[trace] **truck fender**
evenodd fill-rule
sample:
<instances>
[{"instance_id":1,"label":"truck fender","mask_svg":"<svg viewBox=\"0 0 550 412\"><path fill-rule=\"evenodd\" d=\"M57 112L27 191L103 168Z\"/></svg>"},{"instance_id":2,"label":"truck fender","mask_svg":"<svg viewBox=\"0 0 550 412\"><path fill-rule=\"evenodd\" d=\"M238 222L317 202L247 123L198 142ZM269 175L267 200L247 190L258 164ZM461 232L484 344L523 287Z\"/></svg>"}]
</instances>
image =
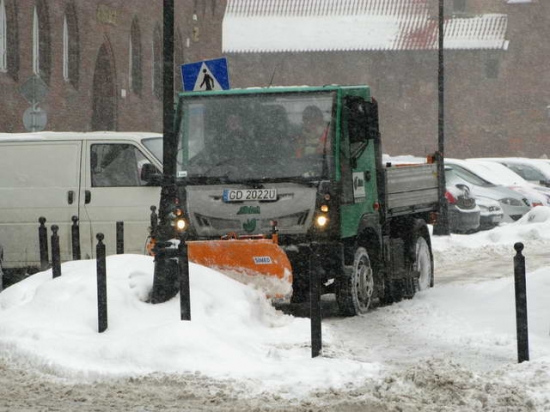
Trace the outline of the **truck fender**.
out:
<instances>
[{"instance_id":1,"label":"truck fender","mask_svg":"<svg viewBox=\"0 0 550 412\"><path fill-rule=\"evenodd\" d=\"M414 219L411 226L411 230L410 235L411 243L413 243L412 247L414 247L414 243L416 234L419 234L426 239L426 241L431 250L431 239L426 221L422 219Z\"/></svg>"},{"instance_id":2,"label":"truck fender","mask_svg":"<svg viewBox=\"0 0 550 412\"><path fill-rule=\"evenodd\" d=\"M380 265L382 261L382 237L378 214L365 214L360 220L355 244L353 247L352 255L357 247L361 246L366 248L372 263L375 266Z\"/></svg>"}]
</instances>

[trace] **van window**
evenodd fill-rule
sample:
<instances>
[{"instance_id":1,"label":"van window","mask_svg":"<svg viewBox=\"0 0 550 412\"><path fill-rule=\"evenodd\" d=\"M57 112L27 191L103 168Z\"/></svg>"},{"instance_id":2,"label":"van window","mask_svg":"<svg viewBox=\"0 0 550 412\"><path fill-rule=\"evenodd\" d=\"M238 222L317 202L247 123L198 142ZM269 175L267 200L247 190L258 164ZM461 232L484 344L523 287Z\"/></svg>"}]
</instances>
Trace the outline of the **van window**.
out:
<instances>
[{"instance_id":1,"label":"van window","mask_svg":"<svg viewBox=\"0 0 550 412\"><path fill-rule=\"evenodd\" d=\"M92 187L117 187L143 186L148 183L140 179L140 171L143 164L148 162L145 156L135 147L129 144L93 144L91 147L91 154L90 158L91 168Z\"/></svg>"}]
</instances>

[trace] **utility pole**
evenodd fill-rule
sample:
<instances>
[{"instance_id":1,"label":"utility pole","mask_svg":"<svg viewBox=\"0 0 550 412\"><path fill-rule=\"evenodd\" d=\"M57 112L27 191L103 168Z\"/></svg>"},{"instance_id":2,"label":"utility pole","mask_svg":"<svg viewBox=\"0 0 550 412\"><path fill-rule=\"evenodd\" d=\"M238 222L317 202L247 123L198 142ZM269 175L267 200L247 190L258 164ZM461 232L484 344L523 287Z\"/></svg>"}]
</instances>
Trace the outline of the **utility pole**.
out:
<instances>
[{"instance_id":1,"label":"utility pole","mask_svg":"<svg viewBox=\"0 0 550 412\"><path fill-rule=\"evenodd\" d=\"M174 188L176 169L175 158L173 154L177 146L176 137L174 131L174 0L163 0L163 109L163 179L162 192L159 210L159 215L161 226L166 222L167 211L169 204L175 199L175 186Z\"/></svg>"},{"instance_id":2,"label":"utility pole","mask_svg":"<svg viewBox=\"0 0 550 412\"><path fill-rule=\"evenodd\" d=\"M438 146L437 159L438 175L439 197L439 211L438 218L433 229L433 234L441 236L450 234L448 212L448 207L445 195L446 189L446 183L444 167L445 129L444 104L444 12L444 0L439 0L438 35Z\"/></svg>"},{"instance_id":3,"label":"utility pole","mask_svg":"<svg viewBox=\"0 0 550 412\"><path fill-rule=\"evenodd\" d=\"M174 0L163 0L163 177L159 210L159 223L157 237L157 249L155 259L154 280L151 301L155 303L162 303L173 297L177 292L176 277L178 268L173 266L175 261L167 256L164 244L171 239L171 227L168 218L170 205L174 202L176 195L175 181L176 167L175 158L173 154L177 147L177 143L174 128L174 10Z\"/></svg>"}]
</instances>

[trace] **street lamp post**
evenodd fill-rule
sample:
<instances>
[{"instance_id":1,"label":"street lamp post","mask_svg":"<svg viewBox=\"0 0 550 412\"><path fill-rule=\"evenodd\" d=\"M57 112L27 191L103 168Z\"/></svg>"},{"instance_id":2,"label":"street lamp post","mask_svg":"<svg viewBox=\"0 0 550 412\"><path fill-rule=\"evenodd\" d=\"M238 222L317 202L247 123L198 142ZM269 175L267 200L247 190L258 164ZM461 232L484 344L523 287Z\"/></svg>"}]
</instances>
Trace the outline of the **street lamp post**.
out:
<instances>
[{"instance_id":1,"label":"street lamp post","mask_svg":"<svg viewBox=\"0 0 550 412\"><path fill-rule=\"evenodd\" d=\"M171 228L168 216L170 205L175 201L176 195L175 181L176 167L175 158L173 154L177 147L176 137L174 127L174 0L163 0L163 176L159 209L159 221L157 236L153 289L151 299L152 303L162 303L173 297L177 292L176 282L177 270L174 260L169 258L164 245L171 237Z\"/></svg>"},{"instance_id":2,"label":"street lamp post","mask_svg":"<svg viewBox=\"0 0 550 412\"><path fill-rule=\"evenodd\" d=\"M447 202L445 196L446 186L444 166L445 129L444 104L444 12L444 0L439 0L438 37L438 146L437 159L438 175L439 197L439 217L434 225L433 234L438 236L450 234Z\"/></svg>"}]
</instances>

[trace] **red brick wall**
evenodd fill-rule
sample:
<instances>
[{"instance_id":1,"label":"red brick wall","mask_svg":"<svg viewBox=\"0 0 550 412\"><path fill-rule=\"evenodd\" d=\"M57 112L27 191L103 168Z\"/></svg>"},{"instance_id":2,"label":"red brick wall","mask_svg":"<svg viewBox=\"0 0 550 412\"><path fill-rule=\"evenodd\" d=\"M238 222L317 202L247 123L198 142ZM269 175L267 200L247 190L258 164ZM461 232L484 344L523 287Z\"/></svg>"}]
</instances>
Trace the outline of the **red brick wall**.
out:
<instances>
[{"instance_id":1,"label":"red brick wall","mask_svg":"<svg viewBox=\"0 0 550 412\"><path fill-rule=\"evenodd\" d=\"M52 72L48 94L40 106L48 114L47 130L91 130L94 70L99 49L104 42L109 41L114 56L115 80L117 99L117 130L130 130L162 131L162 101L154 96L152 88L152 42L155 25L163 22L161 0L74 0L78 22L80 45L80 80L77 90L62 78L62 33L64 12L68 0L47 0L51 36ZM225 0L175 0L175 25L182 37L182 52L175 54L180 57L176 64L221 56L221 23L225 7ZM18 80L14 80L8 73L0 72L0 132L25 132L22 120L23 113L30 105L19 92L19 88L32 74L32 12L35 5L35 0L5 0L16 3L18 16L19 56ZM143 89L141 97L130 91L128 57L130 29L134 17L138 17L141 34ZM99 4L111 17L110 22L97 17Z\"/></svg>"}]
</instances>

